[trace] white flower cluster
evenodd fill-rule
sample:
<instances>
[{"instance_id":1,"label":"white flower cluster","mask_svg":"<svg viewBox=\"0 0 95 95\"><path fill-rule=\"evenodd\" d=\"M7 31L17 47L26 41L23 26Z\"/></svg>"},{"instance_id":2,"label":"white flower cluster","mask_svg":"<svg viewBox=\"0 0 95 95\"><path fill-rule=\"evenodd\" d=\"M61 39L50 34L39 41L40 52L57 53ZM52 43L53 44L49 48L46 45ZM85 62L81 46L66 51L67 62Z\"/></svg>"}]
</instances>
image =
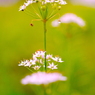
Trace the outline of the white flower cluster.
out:
<instances>
[{"instance_id":1,"label":"white flower cluster","mask_svg":"<svg viewBox=\"0 0 95 95\"><path fill-rule=\"evenodd\" d=\"M45 51L37 51L33 54L33 58L29 60L21 61L19 65L17 66L25 66L26 68L26 66L30 68L33 68L35 70L39 70L42 66L42 68L46 66L44 65L45 61ZM47 56L46 54L46 58L47 68L48 68L52 70L54 69L58 69L57 65L58 67L58 63L61 63L65 61L61 61L63 60L59 57L54 57L50 54L48 54Z\"/></svg>"},{"instance_id":2,"label":"white flower cluster","mask_svg":"<svg viewBox=\"0 0 95 95\"><path fill-rule=\"evenodd\" d=\"M36 72L38 73L34 73L32 74L27 76L21 80L21 83L25 85L28 84L32 84L39 85L43 84L46 85L53 82L60 81L66 81L67 79L67 77L63 76L61 75L63 74L57 73L52 73L40 72Z\"/></svg>"},{"instance_id":3,"label":"white flower cluster","mask_svg":"<svg viewBox=\"0 0 95 95\"><path fill-rule=\"evenodd\" d=\"M62 0L27 0L21 7L20 5L19 11L24 11L28 5L29 6L31 4L40 2L41 4L42 2L42 5L49 3L55 3L59 5L63 5L67 4L66 1Z\"/></svg>"}]
</instances>

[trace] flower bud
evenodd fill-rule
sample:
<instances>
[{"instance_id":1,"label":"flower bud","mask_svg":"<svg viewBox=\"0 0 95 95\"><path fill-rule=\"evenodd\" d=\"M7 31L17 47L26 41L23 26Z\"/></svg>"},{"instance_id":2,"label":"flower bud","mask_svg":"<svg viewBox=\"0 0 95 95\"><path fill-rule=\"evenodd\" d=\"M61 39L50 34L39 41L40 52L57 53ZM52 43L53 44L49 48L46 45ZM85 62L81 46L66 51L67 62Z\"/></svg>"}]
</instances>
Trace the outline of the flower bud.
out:
<instances>
[{"instance_id":1,"label":"flower bud","mask_svg":"<svg viewBox=\"0 0 95 95\"><path fill-rule=\"evenodd\" d=\"M46 10L46 6L44 5L42 5L41 8L44 12Z\"/></svg>"},{"instance_id":2,"label":"flower bud","mask_svg":"<svg viewBox=\"0 0 95 95\"><path fill-rule=\"evenodd\" d=\"M56 9L57 8L57 4L55 2L53 5L53 9Z\"/></svg>"},{"instance_id":3,"label":"flower bud","mask_svg":"<svg viewBox=\"0 0 95 95\"><path fill-rule=\"evenodd\" d=\"M34 26L32 23L29 25Z\"/></svg>"},{"instance_id":4,"label":"flower bud","mask_svg":"<svg viewBox=\"0 0 95 95\"><path fill-rule=\"evenodd\" d=\"M58 10L62 9L61 8L61 6L58 6Z\"/></svg>"}]
</instances>

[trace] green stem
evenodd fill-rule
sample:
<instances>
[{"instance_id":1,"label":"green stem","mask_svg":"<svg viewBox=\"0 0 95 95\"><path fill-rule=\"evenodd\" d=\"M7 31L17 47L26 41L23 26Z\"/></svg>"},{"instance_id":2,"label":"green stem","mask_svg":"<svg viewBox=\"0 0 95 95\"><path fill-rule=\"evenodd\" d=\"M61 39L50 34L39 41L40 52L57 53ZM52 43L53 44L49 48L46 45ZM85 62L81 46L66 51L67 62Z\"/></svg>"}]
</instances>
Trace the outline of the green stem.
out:
<instances>
[{"instance_id":1,"label":"green stem","mask_svg":"<svg viewBox=\"0 0 95 95\"><path fill-rule=\"evenodd\" d=\"M45 95L47 95L46 89L45 85L42 85L43 90L44 94Z\"/></svg>"},{"instance_id":2,"label":"green stem","mask_svg":"<svg viewBox=\"0 0 95 95\"><path fill-rule=\"evenodd\" d=\"M33 72L31 69L26 66L26 67L29 71Z\"/></svg>"},{"instance_id":3,"label":"green stem","mask_svg":"<svg viewBox=\"0 0 95 95\"><path fill-rule=\"evenodd\" d=\"M44 46L45 56L43 57L45 57L44 61L45 67L45 71L47 71L47 67L46 58L46 20L45 18L43 22L44 26Z\"/></svg>"}]
</instances>

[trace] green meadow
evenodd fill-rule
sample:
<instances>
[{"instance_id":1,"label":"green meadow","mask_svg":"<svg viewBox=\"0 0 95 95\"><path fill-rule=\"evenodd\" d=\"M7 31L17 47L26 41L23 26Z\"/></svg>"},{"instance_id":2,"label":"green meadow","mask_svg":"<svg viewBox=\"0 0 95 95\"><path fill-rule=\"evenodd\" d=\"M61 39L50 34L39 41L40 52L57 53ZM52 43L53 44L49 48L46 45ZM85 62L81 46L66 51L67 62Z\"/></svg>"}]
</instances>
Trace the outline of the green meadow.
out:
<instances>
[{"instance_id":1,"label":"green meadow","mask_svg":"<svg viewBox=\"0 0 95 95\"><path fill-rule=\"evenodd\" d=\"M49 21L47 23L47 52L48 54L59 55L64 61L65 62L59 64L59 68L58 72L60 72L65 76L67 76L67 81L63 82L59 82L55 83L55 84L59 86L55 86L53 82L50 86L53 92L53 94L51 95L95 95L95 8L91 8L82 6L76 6L69 4L65 5L67 6L63 6L59 13L60 13L60 17L65 14L66 13L73 13L80 17L86 22L86 26L82 28L75 24L71 24L67 25L68 24L62 24L58 27L52 27L51 22L54 20L60 18L56 16ZM40 21L35 21L33 22L33 26L30 25L31 21L33 18L23 12L18 12L19 8L23 3L24 2L19 2L15 4L15 5L7 7L0 7L0 95L43 95L43 90L40 86L30 85L22 85L20 81L23 78L27 75L31 74L31 72L26 69L26 68L18 66L19 62L24 59L29 59L31 58L33 53L38 50L40 49L44 50L43 37L44 39L43 28L43 23Z\"/></svg>"}]
</instances>

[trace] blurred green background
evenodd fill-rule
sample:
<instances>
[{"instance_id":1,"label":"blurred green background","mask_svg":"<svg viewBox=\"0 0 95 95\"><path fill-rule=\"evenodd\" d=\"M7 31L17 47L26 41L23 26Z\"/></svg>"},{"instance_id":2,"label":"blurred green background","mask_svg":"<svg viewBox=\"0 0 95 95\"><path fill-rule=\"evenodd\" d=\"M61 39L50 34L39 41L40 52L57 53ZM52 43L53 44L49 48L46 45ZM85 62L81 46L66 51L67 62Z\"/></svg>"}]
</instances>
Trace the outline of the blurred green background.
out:
<instances>
[{"instance_id":1,"label":"blurred green background","mask_svg":"<svg viewBox=\"0 0 95 95\"><path fill-rule=\"evenodd\" d=\"M56 94L53 95L95 95L95 9L93 8L81 6L75 6L69 3L68 5L62 7L62 9L60 12L61 16L62 15L66 13L74 13L80 17L83 18L86 23L86 27L84 28L80 28L79 26L75 25L71 25L67 27L66 29L67 25L62 25L58 28L54 28L51 26L51 22L56 19L59 17L57 16L55 17L48 22L47 27L47 51L48 53L61 56L62 58L65 62L59 65L59 71L64 75L68 77L68 80L65 82L58 82L61 84L55 89L56 93ZM21 79L27 75L32 73L23 67L18 67L18 64L20 60L24 59L28 59L32 57L32 55L36 50L43 49L43 26L42 22L38 21L36 21L32 24L35 26L30 26L30 21L31 23L32 18L24 13L25 12L20 12L18 11L19 7L23 4L24 0L22 0L10 6L1 6L0 9L0 65L0 95L35 95L33 89L33 88L38 89L42 89L38 87L40 86L23 86L20 82ZM42 95L38 91L38 95Z\"/></svg>"}]
</instances>

